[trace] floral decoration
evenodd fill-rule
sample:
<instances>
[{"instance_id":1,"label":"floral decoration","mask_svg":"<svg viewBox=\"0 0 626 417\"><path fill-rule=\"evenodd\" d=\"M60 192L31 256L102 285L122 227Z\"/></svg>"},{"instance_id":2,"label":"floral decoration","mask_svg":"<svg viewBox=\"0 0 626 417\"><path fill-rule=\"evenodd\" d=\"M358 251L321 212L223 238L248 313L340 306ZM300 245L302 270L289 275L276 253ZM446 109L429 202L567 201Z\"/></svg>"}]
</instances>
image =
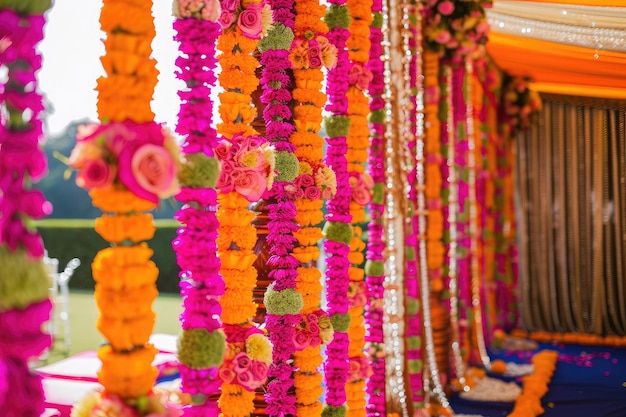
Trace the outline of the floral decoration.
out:
<instances>
[{"instance_id":1,"label":"floral decoration","mask_svg":"<svg viewBox=\"0 0 626 417\"><path fill-rule=\"evenodd\" d=\"M322 35L314 35L312 31L307 31L304 38L298 38L294 40L289 56L294 68L302 69L317 68L323 67L327 69L332 69L336 65L337 57L337 52L336 47L329 42L326 36Z\"/></svg>"},{"instance_id":2,"label":"floral decoration","mask_svg":"<svg viewBox=\"0 0 626 417\"><path fill-rule=\"evenodd\" d=\"M129 403L116 395L105 393L101 391L94 391L88 394L79 401L73 408L70 417L112 416L110 417L178 417L184 415L181 409L182 405L171 401L169 395L165 392L156 390L143 397L139 398Z\"/></svg>"},{"instance_id":3,"label":"floral decoration","mask_svg":"<svg viewBox=\"0 0 626 417\"><path fill-rule=\"evenodd\" d=\"M453 0L427 0L424 10L425 18L424 36L427 48L438 53L450 59L459 59L476 51L479 45L486 43L489 30L489 25L486 18L485 8L491 6L492 0L451 1Z\"/></svg>"},{"instance_id":4,"label":"floral decoration","mask_svg":"<svg viewBox=\"0 0 626 417\"><path fill-rule=\"evenodd\" d=\"M221 15L221 6L218 0L174 0L172 13L175 18L180 19L186 19L190 18L213 22L217 22Z\"/></svg>"},{"instance_id":5,"label":"floral decoration","mask_svg":"<svg viewBox=\"0 0 626 417\"><path fill-rule=\"evenodd\" d=\"M221 167L220 174L216 186L224 193L234 191L247 198L251 202L258 201L264 193L272 188L275 175L275 167L274 148L266 142L264 138L255 135L251 136L236 135L228 141L221 141L216 148L215 152Z\"/></svg>"},{"instance_id":6,"label":"floral decoration","mask_svg":"<svg viewBox=\"0 0 626 417\"><path fill-rule=\"evenodd\" d=\"M168 198L179 191L178 174L181 163L176 142L154 118L150 103L157 78L156 61L151 58L151 44L155 34L151 0L108 0L103 3L100 18L102 30L106 33L105 54L101 59L106 74L98 79L98 113L101 124L84 125L78 132L76 145L69 158L69 166L78 171L76 179L78 185L88 190L93 204L105 213L96 223L96 230L111 246L98 252L92 264L93 277L96 283L94 297L100 313L96 326L107 342L97 351L102 364L97 377L103 388L103 395L90 395L73 410L90 416L97 411L107 413L119 412L142 416L151 414L146 405L154 395L153 387L159 371L151 365L158 350L148 343L155 321L151 306L158 293L156 285L159 270L151 259L153 252L144 241L152 238L155 229L151 224L151 215L143 212L155 209L160 198ZM151 413L162 416L179 415L164 408Z\"/></svg>"},{"instance_id":7,"label":"floral decoration","mask_svg":"<svg viewBox=\"0 0 626 417\"><path fill-rule=\"evenodd\" d=\"M224 383L233 384L237 384L249 391L253 391L264 385L267 381L269 367L272 362L272 345L263 332L255 327L250 327L244 335L237 329L237 339L231 338L223 365L219 369L219 375Z\"/></svg>"},{"instance_id":8,"label":"floral decoration","mask_svg":"<svg viewBox=\"0 0 626 417\"><path fill-rule=\"evenodd\" d=\"M317 347L321 345L325 345L332 341L333 335L333 330L332 325L328 316L323 310L317 310L316 312L305 315L302 316L302 320L297 328L294 340L295 345L297 350L302 350L309 347Z\"/></svg>"},{"instance_id":9,"label":"floral decoration","mask_svg":"<svg viewBox=\"0 0 626 417\"><path fill-rule=\"evenodd\" d=\"M349 211L353 228L353 235L349 243L348 293L350 322L348 331L349 347L349 374L346 383L346 403L349 417L364 417L366 413L366 378L370 376L371 369L365 354L365 321L364 316L365 304L357 297L352 297L352 290L356 288L361 289L365 286L365 274L364 267L366 245L363 239L363 231L359 224L366 221L366 207L371 201L374 182L370 174L366 172L370 142L370 131L368 127L368 119L370 112L368 93L369 84L373 77L367 66L371 44L369 37L371 30L370 25L373 20L372 10L373 0L346 0L346 7L350 19L349 36L346 42L349 62L348 66L347 115L350 121L350 127L346 137L347 152L346 157L349 189L351 193L349 205Z\"/></svg>"},{"instance_id":10,"label":"floral decoration","mask_svg":"<svg viewBox=\"0 0 626 417\"><path fill-rule=\"evenodd\" d=\"M317 267L317 261L320 255L318 243L323 236L320 224L323 220L323 199L332 197L336 191L336 178L333 171L323 163L323 139L319 136L322 120L322 111L328 96L322 91L322 83L324 79L322 55L319 49L320 41L324 47L328 28L322 19L327 9L317 0L296 0L294 6L295 13L294 32L295 39L291 48L290 57L293 68L294 90L293 88L295 130L290 137L290 141L294 146L299 163L298 174L290 191L295 191L296 220L300 228L294 235L297 240L297 246L294 250L294 254L302 264L297 269L296 287L303 299L302 318L320 311L322 287L321 282L322 273ZM294 365L297 370L294 374L294 382L296 398L296 415L301 416L314 416L322 414L323 406L320 400L322 392L320 367L322 363L321 346L310 345L293 353ZM333 47L328 42L327 51L333 51ZM327 66L334 63L325 58ZM309 65L312 56L314 66Z\"/></svg>"},{"instance_id":11,"label":"floral decoration","mask_svg":"<svg viewBox=\"0 0 626 417\"><path fill-rule=\"evenodd\" d=\"M257 242L257 232L252 222L257 214L249 208L250 201L256 201L267 192L267 187L274 187L272 176L279 168L282 155L275 152L276 170L271 166L272 154L255 148L263 147L269 152L269 145L262 145L266 140L259 136L252 124L257 114L252 98L259 85L257 70L259 63L256 52L261 40L272 31L272 12L268 3L233 0L221 0L222 13L218 21L223 29L217 41L218 59L222 70L217 78L223 90L219 95L221 122L217 124L217 131L224 140L215 148L215 153L222 166L216 187L219 191L217 218L219 224L217 244L217 252L221 262L220 272L224 280L225 290L220 300L227 345L225 361L231 364L234 356L242 350L241 343L245 343L245 333L255 326L251 319L256 315L257 305L252 301L253 290L256 285L258 272L254 264L257 258L254 249ZM226 366L221 368L221 393L218 402L222 415L229 416L248 415L254 411L255 392L248 389L251 382L244 382L248 387L238 383L235 377L229 379L228 369L233 370ZM278 174L274 181L280 180ZM241 181L237 182L238 174Z\"/></svg>"},{"instance_id":12,"label":"floral decoration","mask_svg":"<svg viewBox=\"0 0 626 417\"><path fill-rule=\"evenodd\" d=\"M325 21L329 25L328 39L337 48L337 64L333 69L329 70L326 87L328 102L326 109L330 114L324 121L327 135L326 163L336 173L337 193L326 204L327 212L324 230L325 238L324 247L326 254L326 280L327 308L335 331L333 340L326 349L327 358L324 364L326 391L326 405L323 413L343 413L347 408L347 392L346 387L350 341L348 334L351 317L347 300L350 263L348 256L352 239L354 234L351 224L352 218L350 214L350 188L348 180L348 144L347 139L350 129L349 107L346 98L349 91L349 85L346 75L349 71L350 65L347 43L350 36L350 18L345 1L340 0L333 3L327 10Z\"/></svg>"},{"instance_id":13,"label":"floral decoration","mask_svg":"<svg viewBox=\"0 0 626 417\"><path fill-rule=\"evenodd\" d=\"M124 188L140 198L156 203L161 199L169 198L179 191L177 176L180 165L180 158L175 140L163 127L154 122L138 124L128 120L123 122L100 125L93 124L80 126L77 135L77 143L72 151L68 162L70 167L77 171L76 184L89 191L107 188L113 186Z\"/></svg>"},{"instance_id":14,"label":"floral decoration","mask_svg":"<svg viewBox=\"0 0 626 417\"><path fill-rule=\"evenodd\" d=\"M220 318L222 311L219 301L225 290L224 281L220 274L220 261L216 254L218 221L216 216L217 204L216 182L219 175L219 164L215 156L215 149L218 145L217 133L212 123L213 103L210 97L216 86L215 70L217 62L215 55L216 41L222 29L217 22L221 14L221 6L217 0L179 0L174 2L174 25L180 53L176 62L179 69L178 78L185 82L186 88L178 92L182 101L176 131L184 137L182 148L185 155L185 161L179 174L181 192L176 195L177 200L184 204L175 217L181 224L176 237L172 243L180 270L180 291L184 308L180 318L182 332L178 342L190 352L179 355L181 379L181 391L192 396L193 400L183 408L184 416L201 416L219 413L217 399L221 383L217 371L223 360L225 339ZM214 344L219 344L213 350L211 357L201 360L196 355Z\"/></svg>"},{"instance_id":15,"label":"floral decoration","mask_svg":"<svg viewBox=\"0 0 626 417\"><path fill-rule=\"evenodd\" d=\"M374 190L372 198L368 206L371 218L367 231L368 235L368 245L364 270L368 301L365 307L364 318L367 327L365 351L368 358L372 372L366 383L367 403L365 408L367 417L374 417L387 414L386 399L386 357L383 328L384 305L383 301L385 276L383 254L385 250L383 216L385 207L383 190L385 181L384 158L384 133L385 129L384 102L384 69L382 41L382 0L372 0L372 13L373 19L370 25L370 49L366 67L372 74L368 90L370 96L369 107L369 129L368 170L374 182Z\"/></svg>"},{"instance_id":16,"label":"floral decoration","mask_svg":"<svg viewBox=\"0 0 626 417\"><path fill-rule=\"evenodd\" d=\"M37 73L43 61L37 50L37 44L43 39L44 13L51 5L50 0L4 4L0 12L0 67L4 74L0 83L0 100L2 116L0 120L0 263L2 267L0 274L0 378L0 408L3 414L16 416L39 415L44 411L44 398L40 377L30 371L29 362L50 347L53 338L41 330L49 319L52 306L49 297L50 279L42 261L44 250L41 237L31 225L32 219L40 219L51 213L52 208L41 192L31 186L46 174L46 159L38 144L42 136L41 112L44 108L42 98L38 90Z\"/></svg>"},{"instance_id":17,"label":"floral decoration","mask_svg":"<svg viewBox=\"0 0 626 417\"><path fill-rule=\"evenodd\" d=\"M529 88L529 84L530 80L522 77L507 77L504 81L502 102L512 137L519 133L526 131L537 119L542 106L541 98L538 92Z\"/></svg>"},{"instance_id":18,"label":"floral decoration","mask_svg":"<svg viewBox=\"0 0 626 417\"><path fill-rule=\"evenodd\" d=\"M269 4L261 1L254 1L242 2L239 0L226 0L220 2L221 6L221 14L218 21L224 32L232 30L237 27L242 35L251 39L258 40L267 35L272 26L273 21L271 8Z\"/></svg>"}]
</instances>

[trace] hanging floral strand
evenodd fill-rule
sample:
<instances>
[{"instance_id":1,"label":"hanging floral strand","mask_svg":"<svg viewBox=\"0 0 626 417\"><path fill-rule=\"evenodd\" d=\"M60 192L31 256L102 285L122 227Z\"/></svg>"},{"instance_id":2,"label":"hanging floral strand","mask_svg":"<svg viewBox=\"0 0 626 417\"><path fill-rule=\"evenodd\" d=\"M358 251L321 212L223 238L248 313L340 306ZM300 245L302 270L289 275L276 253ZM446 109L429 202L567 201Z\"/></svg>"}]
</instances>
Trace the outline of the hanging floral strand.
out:
<instances>
[{"instance_id":1,"label":"hanging floral strand","mask_svg":"<svg viewBox=\"0 0 626 417\"><path fill-rule=\"evenodd\" d=\"M38 144L42 136L42 123L39 117L43 108L42 98L37 89L36 73L41 67L41 58L35 46L43 39L44 13L51 5L50 1L16 3L10 7L0 6L0 67L8 70L0 88L0 103L3 115L0 127L0 263L2 267L0 274L0 377L0 407L4 415L15 416L40 415L44 410L41 379L29 371L28 361L51 346L51 335L42 333L42 325L49 320L52 306L49 295L50 280L42 261L44 250L41 236L28 225L29 219L39 219L49 214L52 208L40 191L30 186L46 174L46 159Z\"/></svg>"},{"instance_id":2,"label":"hanging floral strand","mask_svg":"<svg viewBox=\"0 0 626 417\"><path fill-rule=\"evenodd\" d=\"M326 239L324 246L327 256L326 260L327 268L326 272L327 306L334 332L334 338L327 348L327 359L325 363L326 403L325 413L336 415L346 413L346 384L348 373L348 354L349 342L347 333L350 323L348 296L349 283L348 272L350 264L348 257L353 231L351 224L350 206L351 192L346 158L347 148L346 138L350 128L346 95L349 87L347 76L350 69L346 44L349 34L350 17L344 0L333 0L324 19L330 30L327 36L330 42L337 50L337 65L328 72L327 91L329 103L325 109L332 114L324 121L327 135L327 164L335 172L337 183L337 193L327 204L326 223L324 229Z\"/></svg>"},{"instance_id":3,"label":"hanging floral strand","mask_svg":"<svg viewBox=\"0 0 626 417\"><path fill-rule=\"evenodd\" d=\"M321 415L323 407L320 399L323 393L322 376L318 369L322 363L321 346L330 342L333 336L333 329L327 314L320 309L322 288L320 270L316 267L320 253L318 242L322 237L322 230L319 226L323 219L323 200L331 198L336 193L336 179L333 171L323 163L323 140L319 135L322 119L322 111L327 99L326 94L322 92L323 68L333 68L336 62L336 48L325 38L329 27L322 21L326 8L316 0L296 0L294 29L295 39L289 55L292 65L295 85L293 96L296 103L294 107L294 121L296 129L291 136L290 141L296 148L295 153L299 162L298 175L294 182L294 192L297 211L296 220L301 227L295 235L299 243L293 254L301 262L296 283L297 289L303 298L302 316L296 334L296 351L294 355L294 365L297 369L294 378L296 398L296 415L300 417Z\"/></svg>"},{"instance_id":4,"label":"hanging floral strand","mask_svg":"<svg viewBox=\"0 0 626 417\"><path fill-rule=\"evenodd\" d=\"M184 311L180 317L182 331L179 341L178 357L180 361L181 389L192 396L192 404L184 408L184 416L218 415L217 399L222 381L218 378L218 368L223 361L225 338L220 320L221 312L219 298L224 292L224 281L219 273L220 263L216 253L217 223L216 213L217 197L215 186L219 174L217 161L214 154L218 144L216 131L212 125L213 106L210 96L216 84L215 70L217 61L215 57L215 43L221 29L217 21L220 15L220 6L217 0L207 0L193 4L185 0L177 0L174 4L173 14L176 18L174 25L180 53L176 61L178 68L177 77L185 82L187 88L180 91L181 104L176 131L185 137L182 147L185 155L185 163L179 175L182 188L176 198L184 205L174 217L182 224L172 244L177 256L181 280L180 285Z\"/></svg>"},{"instance_id":5,"label":"hanging floral strand","mask_svg":"<svg viewBox=\"0 0 626 417\"><path fill-rule=\"evenodd\" d=\"M350 120L350 128L346 142L348 147L346 156L351 190L350 212L354 233L350 245L348 276L350 280L348 298L350 303L349 354L349 373L346 388L348 416L353 417L365 416L365 388L366 380L370 375L371 369L364 353L365 342L364 309L367 300L363 266L365 245L361 224L366 221L365 209L372 199L373 181L369 173L365 172L365 167L368 157L369 139L368 118L370 110L366 93L372 78L371 72L366 65L369 58L370 42L369 38L372 19L372 0L347 0L346 4L350 18L350 36L347 41L348 55L350 62L350 71L348 77L349 87L347 93L347 113Z\"/></svg>"},{"instance_id":6,"label":"hanging floral strand","mask_svg":"<svg viewBox=\"0 0 626 417\"><path fill-rule=\"evenodd\" d=\"M294 130L290 106L291 97L289 71L291 67L289 52L294 37L293 32L294 23L293 0L269 0L273 15L274 26L259 44L263 69L261 80L263 91L260 99L264 106L263 116L265 123L267 139L276 149L276 177L269 194L270 202L267 206L269 222L266 242L270 256L267 262L270 271L268 275L272 282L266 290L264 300L266 310L265 321L273 347L273 361L268 373L270 380L265 397L267 405L266 411L268 415L296 414L296 396L292 388L294 383L293 374L295 370L292 357L296 350L296 327L301 321L302 297L296 290L297 269L301 264L294 251L298 226L295 221L297 211L292 191L294 180L298 173L298 161L294 154L295 146L288 140Z\"/></svg>"},{"instance_id":7,"label":"hanging floral strand","mask_svg":"<svg viewBox=\"0 0 626 417\"><path fill-rule=\"evenodd\" d=\"M117 407L128 413L165 415L169 414L167 400L152 390L158 372L152 365L157 350L148 342L155 320L151 305L158 293L155 285L159 270L150 259L153 252L144 241L151 239L155 231L151 214L145 212L155 209L160 199L170 197L179 191L177 175L181 163L176 141L162 126L154 122L150 104L158 73L155 60L151 58L151 43L155 34L151 0L109 0L104 2L100 17L101 28L106 32L105 54L101 59L106 75L98 79L98 114L102 123L79 127L76 145L69 158L69 166L77 170L76 183L88 190L93 204L105 213L96 220L95 229L111 246L97 253L92 266L95 285L95 297L100 315L96 326L108 341L97 353L103 364L97 375L104 391L92 393L75 405L73 415L80 417Z\"/></svg>"},{"instance_id":8,"label":"hanging floral strand","mask_svg":"<svg viewBox=\"0 0 626 417\"><path fill-rule=\"evenodd\" d=\"M385 247L383 239L384 187L385 176L384 165L384 122L385 118L383 97L384 89L383 79L384 65L382 58L382 0L373 0L372 5L373 18L370 29L370 51L367 67L372 74L368 90L371 97L369 105L370 109L369 125L370 129L369 172L374 183L373 193L369 208L371 218L368 228L368 245L365 268L368 300L364 316L367 332L365 337L372 373L367 382L368 403L366 407L367 417L378 417L386 415L386 367L383 328L383 314L384 285L385 280L383 255Z\"/></svg>"},{"instance_id":9,"label":"hanging floral strand","mask_svg":"<svg viewBox=\"0 0 626 417\"><path fill-rule=\"evenodd\" d=\"M226 291L220 300L222 308L222 320L228 343L224 363L219 370L219 375L222 380L221 395L218 403L223 416L239 416L248 415L254 411L255 390L266 383L268 369L272 361L272 346L263 331L257 328L251 320L255 315L257 307L252 301L252 295L257 279L257 271L254 265L257 255L253 252L257 241L256 229L251 223L256 214L248 208L249 203L258 201L272 186L274 179L274 150L263 137L259 136L251 125L256 115L256 110L252 104L251 95L258 87L259 81L255 73L259 63L253 54L260 40L267 35L272 23L272 11L265 2L231 1L223 0L221 4L222 11L219 21L223 33L218 37L217 47L221 52L218 58L222 70L218 77L220 84L224 91L219 94L221 122L217 126L217 131L224 137L215 150L221 169L216 186L219 190L217 216L219 223L217 246Z\"/></svg>"},{"instance_id":10,"label":"hanging floral strand","mask_svg":"<svg viewBox=\"0 0 626 417\"><path fill-rule=\"evenodd\" d=\"M407 162L410 171L407 177L409 186L408 203L411 216L407 220L405 241L407 266L405 274L406 298L406 357L410 399L415 415L419 415L424 407L424 386L422 341L423 335L422 316L420 306L421 291L427 291L420 286L421 264L418 259L420 240L425 231L420 229L420 218L425 214L424 181L424 101L423 62L421 18L421 3L403 2L402 33L404 48L410 52L410 57L406 57L403 67L405 90L413 92L410 98L410 106L405 111L407 123L404 135L408 137L407 149L410 150L410 158Z\"/></svg>"}]
</instances>

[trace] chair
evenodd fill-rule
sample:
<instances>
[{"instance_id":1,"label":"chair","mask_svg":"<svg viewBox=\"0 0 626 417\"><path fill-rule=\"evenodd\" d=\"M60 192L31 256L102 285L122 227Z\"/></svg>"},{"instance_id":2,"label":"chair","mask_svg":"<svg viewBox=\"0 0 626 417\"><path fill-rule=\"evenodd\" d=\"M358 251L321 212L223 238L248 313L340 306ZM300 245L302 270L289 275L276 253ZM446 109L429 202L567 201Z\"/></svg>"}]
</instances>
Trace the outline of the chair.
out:
<instances>
[{"instance_id":1,"label":"chair","mask_svg":"<svg viewBox=\"0 0 626 417\"><path fill-rule=\"evenodd\" d=\"M54 320L56 323L57 315L63 327L63 335L64 349L65 353L69 353L71 345L70 311L69 282L75 271L81 264L80 260L78 258L74 258L69 261L64 270L64 271L57 275L54 284L57 290L56 293L54 313ZM53 327L53 336L58 339L58 332Z\"/></svg>"}]
</instances>

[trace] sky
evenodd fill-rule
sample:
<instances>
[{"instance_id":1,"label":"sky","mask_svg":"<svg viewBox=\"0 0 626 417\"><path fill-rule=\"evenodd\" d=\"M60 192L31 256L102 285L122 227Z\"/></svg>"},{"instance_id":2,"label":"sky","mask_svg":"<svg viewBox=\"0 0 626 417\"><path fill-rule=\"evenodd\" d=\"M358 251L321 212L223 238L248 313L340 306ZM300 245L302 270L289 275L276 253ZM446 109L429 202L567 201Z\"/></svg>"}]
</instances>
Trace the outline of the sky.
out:
<instances>
[{"instance_id":1,"label":"sky","mask_svg":"<svg viewBox=\"0 0 626 417\"><path fill-rule=\"evenodd\" d=\"M104 34L100 29L99 16L103 1L95 0L56 0L52 9L48 12L44 38L39 47L43 57L43 66L39 74L39 89L46 101L52 105L52 112L46 121L46 134L51 135L59 135L70 122L87 118L96 122L97 118L96 104L97 94L95 90L97 78L104 74L99 58L105 53L102 41ZM153 42L153 56L157 61L157 68L160 72L158 84L155 89L152 107L157 122L164 123L173 131L180 103L176 92L184 86L175 76L175 60L178 54L177 43L173 40L174 32L172 27L171 0L155 0L153 8L156 30L156 36Z\"/></svg>"}]
</instances>

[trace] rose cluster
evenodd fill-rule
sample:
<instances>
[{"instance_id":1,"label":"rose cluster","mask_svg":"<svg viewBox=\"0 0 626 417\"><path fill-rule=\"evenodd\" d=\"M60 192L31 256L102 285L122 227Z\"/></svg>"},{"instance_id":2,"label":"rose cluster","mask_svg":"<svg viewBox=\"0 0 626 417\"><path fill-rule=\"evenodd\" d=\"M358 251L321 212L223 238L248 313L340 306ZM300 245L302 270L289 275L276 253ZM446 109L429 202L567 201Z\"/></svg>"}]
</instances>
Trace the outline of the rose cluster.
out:
<instances>
[{"instance_id":1,"label":"rose cluster","mask_svg":"<svg viewBox=\"0 0 626 417\"><path fill-rule=\"evenodd\" d=\"M365 173L353 172L349 172L349 184L351 188L352 192L351 196L353 201L358 204L364 206L368 204L371 201L373 193L374 182L372 178L369 174Z\"/></svg>"},{"instance_id":2,"label":"rose cluster","mask_svg":"<svg viewBox=\"0 0 626 417\"><path fill-rule=\"evenodd\" d=\"M489 30L489 25L486 18L485 7L490 7L491 1L463 1L441 0L428 0L425 9L426 25L424 34L428 47L447 56L466 56L477 50L478 45L486 43Z\"/></svg>"},{"instance_id":3,"label":"rose cluster","mask_svg":"<svg viewBox=\"0 0 626 417\"><path fill-rule=\"evenodd\" d=\"M221 14L221 7L218 0L174 0L173 5L173 16L179 19L191 18L209 21L213 22L217 22Z\"/></svg>"},{"instance_id":4,"label":"rose cluster","mask_svg":"<svg viewBox=\"0 0 626 417\"><path fill-rule=\"evenodd\" d=\"M353 357L349 359L349 369L348 382L355 382L360 380L364 380L372 375L372 370L369 364L369 359L364 356L359 357Z\"/></svg>"},{"instance_id":5,"label":"rose cluster","mask_svg":"<svg viewBox=\"0 0 626 417\"><path fill-rule=\"evenodd\" d=\"M348 292L348 298L349 304L351 308L356 307L364 307L367 303L367 286L365 281L350 281Z\"/></svg>"},{"instance_id":6,"label":"rose cluster","mask_svg":"<svg viewBox=\"0 0 626 417\"><path fill-rule=\"evenodd\" d=\"M506 115L508 119L508 123L514 133L526 131L535 120L542 106L540 95L536 91L529 89L529 80L519 77L514 77L505 80L505 85L503 91L503 104Z\"/></svg>"},{"instance_id":7,"label":"rose cluster","mask_svg":"<svg viewBox=\"0 0 626 417\"><path fill-rule=\"evenodd\" d=\"M369 84L373 79L373 75L371 71L366 66L361 63L354 61L351 66L348 76L348 81L350 85L354 85L362 91L367 91Z\"/></svg>"},{"instance_id":8,"label":"rose cluster","mask_svg":"<svg viewBox=\"0 0 626 417\"><path fill-rule=\"evenodd\" d=\"M322 66L328 69L334 68L337 62L337 48L323 35L315 36L312 32L307 32L304 38L296 38L293 43L289 56L294 69L301 69L318 68Z\"/></svg>"},{"instance_id":9,"label":"rose cluster","mask_svg":"<svg viewBox=\"0 0 626 417\"><path fill-rule=\"evenodd\" d=\"M284 188L289 192L293 193L294 199L300 199L305 198L311 200L324 199L326 200L331 198L335 195L337 186L335 172L327 166L322 164L313 166L306 161L299 161L299 174L294 180L293 185L289 184Z\"/></svg>"},{"instance_id":10,"label":"rose cluster","mask_svg":"<svg viewBox=\"0 0 626 417\"><path fill-rule=\"evenodd\" d=\"M269 366L272 362L272 344L261 331L253 327L247 331L245 341L229 343L225 357L225 361L219 369L218 374L224 383L234 384L238 384L247 390L253 391L262 386L267 382L267 377Z\"/></svg>"},{"instance_id":11,"label":"rose cluster","mask_svg":"<svg viewBox=\"0 0 626 417\"><path fill-rule=\"evenodd\" d=\"M270 5L260 1L251 0L246 1L234 0L220 0L221 8L221 15L218 21L224 31L235 29L235 23L243 35L252 39L260 39L266 35L272 26L273 22L272 11Z\"/></svg>"},{"instance_id":12,"label":"rose cluster","mask_svg":"<svg viewBox=\"0 0 626 417\"><path fill-rule=\"evenodd\" d=\"M316 312L302 315L302 319L299 325L296 329L296 333L294 337L294 343L297 350L302 350L309 347L316 347L322 344L327 344L332 341L334 332L329 316L322 310L317 310Z\"/></svg>"},{"instance_id":13,"label":"rose cluster","mask_svg":"<svg viewBox=\"0 0 626 417\"><path fill-rule=\"evenodd\" d=\"M113 185L118 185L126 188L140 198L156 203L161 199L168 198L177 193L179 189L177 175L181 164L178 146L172 136L159 124L152 122L139 124L131 121L126 121L104 125L92 124L80 126L77 135L77 143L70 155L68 163L71 168L77 170L76 183L81 187L89 190L106 188Z\"/></svg>"},{"instance_id":14,"label":"rose cluster","mask_svg":"<svg viewBox=\"0 0 626 417\"><path fill-rule=\"evenodd\" d=\"M258 135L246 136L239 134L233 137L231 141L222 140L214 151L222 168L216 186L224 194L235 191L242 195L251 202L258 201L266 190L271 189L275 175L275 159L274 148L266 142L264 138Z\"/></svg>"}]
</instances>

